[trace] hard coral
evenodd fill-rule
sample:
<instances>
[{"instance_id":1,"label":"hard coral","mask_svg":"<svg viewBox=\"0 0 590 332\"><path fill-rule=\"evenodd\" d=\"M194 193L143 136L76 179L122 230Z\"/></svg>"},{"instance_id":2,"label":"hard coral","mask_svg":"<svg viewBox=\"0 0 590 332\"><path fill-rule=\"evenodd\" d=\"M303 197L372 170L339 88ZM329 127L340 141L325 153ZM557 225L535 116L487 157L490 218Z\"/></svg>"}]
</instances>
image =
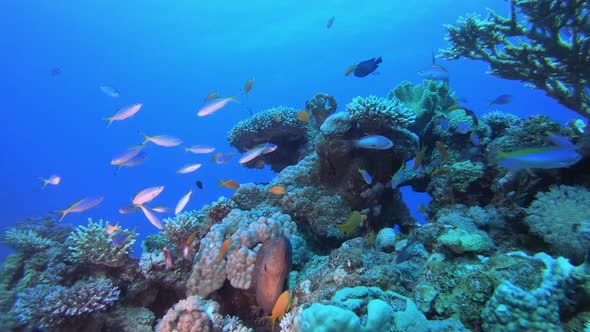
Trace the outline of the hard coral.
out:
<instances>
[{"instance_id":1,"label":"hard coral","mask_svg":"<svg viewBox=\"0 0 590 332\"><path fill-rule=\"evenodd\" d=\"M278 149L271 153L266 154L254 160L244 164L247 167L256 167L256 160L264 160L265 163L270 165L273 170L278 172L287 166L295 164L309 152L310 132L311 126L307 123L297 118L296 113L298 110L283 106L281 106L258 113L254 114L251 118L241 121L234 126L228 134L228 142L242 153L262 143L270 142L277 145Z\"/></svg>"},{"instance_id":2,"label":"hard coral","mask_svg":"<svg viewBox=\"0 0 590 332\"><path fill-rule=\"evenodd\" d=\"M590 210L586 207L590 206L590 191L584 188L563 185L551 187L548 192L538 193L535 200L526 210L527 215L524 221L529 226L532 233L541 238L549 245L552 252L569 258L575 262L582 262L586 251L590 246Z\"/></svg>"},{"instance_id":3,"label":"hard coral","mask_svg":"<svg viewBox=\"0 0 590 332\"><path fill-rule=\"evenodd\" d=\"M491 75L503 78L528 82L565 106L586 117L590 117L590 97L588 92L590 85L590 41L587 37L590 33L590 26L587 22L590 6L587 0L560 1L556 0L512 0L510 4L510 17L502 17L490 9L487 18L474 14L459 18L456 26L447 24L449 47L441 53L446 59L453 60L463 57L486 61L490 66Z\"/></svg>"},{"instance_id":4,"label":"hard coral","mask_svg":"<svg viewBox=\"0 0 590 332\"><path fill-rule=\"evenodd\" d=\"M70 287L65 287L57 285L39 285L33 288L29 288L18 295L14 310L20 320L31 328L49 328L76 321L94 312L102 311L113 305L118 299L120 291L110 280L102 278L96 278L85 281L79 281Z\"/></svg>"},{"instance_id":5,"label":"hard coral","mask_svg":"<svg viewBox=\"0 0 590 332\"><path fill-rule=\"evenodd\" d=\"M314 96L311 100L306 101L305 108L310 113L313 120L312 124L316 130L318 129L330 115L336 111L337 107L337 103L334 97L328 94L319 93Z\"/></svg>"},{"instance_id":6,"label":"hard coral","mask_svg":"<svg viewBox=\"0 0 590 332\"><path fill-rule=\"evenodd\" d=\"M398 99L388 99L371 95L367 98L359 97L354 98L346 107L351 116L351 120L359 125L364 132L373 133L381 133L388 130L391 127L400 127L404 128L413 124L416 119L416 114Z\"/></svg>"},{"instance_id":7,"label":"hard coral","mask_svg":"<svg viewBox=\"0 0 590 332\"><path fill-rule=\"evenodd\" d=\"M96 223L89 219L87 228L81 225L68 237L67 241L72 258L76 261L81 262L86 262L113 267L119 267L124 265L131 251L133 245L138 234L133 230L130 231L126 229L110 234L108 234L102 220Z\"/></svg>"},{"instance_id":8,"label":"hard coral","mask_svg":"<svg viewBox=\"0 0 590 332\"><path fill-rule=\"evenodd\" d=\"M2 242L14 249L21 252L30 254L47 249L51 246L53 242L49 239L43 237L34 231L30 230L19 230L13 227L5 232Z\"/></svg>"}]
</instances>

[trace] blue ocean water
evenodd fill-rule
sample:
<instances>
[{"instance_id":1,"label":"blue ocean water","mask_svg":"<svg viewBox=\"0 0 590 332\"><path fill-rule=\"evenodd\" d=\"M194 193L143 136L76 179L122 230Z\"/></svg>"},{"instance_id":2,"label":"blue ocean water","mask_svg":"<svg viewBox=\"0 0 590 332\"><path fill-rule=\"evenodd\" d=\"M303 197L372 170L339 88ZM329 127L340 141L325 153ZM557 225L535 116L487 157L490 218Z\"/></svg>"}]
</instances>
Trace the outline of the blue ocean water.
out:
<instances>
[{"instance_id":1,"label":"blue ocean water","mask_svg":"<svg viewBox=\"0 0 590 332\"><path fill-rule=\"evenodd\" d=\"M256 112L280 105L303 108L306 100L321 91L336 96L340 111L355 96L384 95L401 81L422 82L415 72L431 63L431 52L447 46L443 24L454 23L459 16L469 12L483 13L488 6L502 14L508 13L507 3L502 1L443 0L358 2L349 0L335 1L124 1L79 2L71 1L25 1L0 2L0 21L2 25L2 85L0 102L3 124L0 134L0 165L4 189L0 191L2 227L6 228L26 217L46 215L86 196L101 195L106 198L100 205L83 213L67 215L63 222L71 225L85 224L88 217L118 222L125 228L135 228L143 236L157 231L140 213L121 215L116 211L142 188L163 185L165 189L155 202L172 207L191 188L195 191L186 209L197 209L222 195L231 196L232 190L217 186L216 179L234 179L239 182L269 182L274 173L269 170L254 170L241 167L236 160L224 165L209 163L210 155L191 155L178 147L168 148L148 146L148 160L138 167L122 169L116 177L109 162L115 153L142 140L138 132L175 135L183 139L184 145L208 144L223 152L234 151L227 143L226 134L234 124ZM441 62L451 73L450 85L479 115L498 108L523 117L543 112L562 124L577 116L539 91L528 89L522 83L495 78L486 73L486 64L468 60ZM206 95L214 90L225 96L235 95L239 101L208 117L197 117L196 113ZM377 56L384 58L377 74L361 78L342 75L349 65ZM143 108L133 118L112 124L108 129L103 118L113 115L122 105L142 102ZM63 179L61 184L40 190L39 177L46 177L58 173ZM404 196L411 210L419 218L416 205L426 197L406 191ZM515 96L511 104L488 107L488 100L505 93ZM203 162L203 167L194 173L183 175L174 173L180 166L193 162ZM103 84L116 87L122 95L118 98L107 97L98 87ZM247 99L240 93L244 83L251 78L256 80ZM51 69L61 68L61 75L51 76ZM197 179L205 183L202 191L195 187ZM332 15L335 23L328 29L325 24Z\"/></svg>"}]
</instances>

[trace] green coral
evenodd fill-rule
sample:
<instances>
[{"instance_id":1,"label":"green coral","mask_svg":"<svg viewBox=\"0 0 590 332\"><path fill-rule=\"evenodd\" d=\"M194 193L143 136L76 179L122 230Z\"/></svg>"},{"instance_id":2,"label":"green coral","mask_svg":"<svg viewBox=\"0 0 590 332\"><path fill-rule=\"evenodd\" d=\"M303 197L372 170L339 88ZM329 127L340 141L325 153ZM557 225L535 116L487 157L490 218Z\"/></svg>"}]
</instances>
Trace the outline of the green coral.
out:
<instances>
[{"instance_id":1,"label":"green coral","mask_svg":"<svg viewBox=\"0 0 590 332\"><path fill-rule=\"evenodd\" d=\"M5 244L18 251L29 254L37 252L44 250L48 248L53 244L52 240L45 238L41 236L37 233L31 230L20 230L15 228L11 228L5 232L3 241Z\"/></svg>"},{"instance_id":2,"label":"green coral","mask_svg":"<svg viewBox=\"0 0 590 332\"><path fill-rule=\"evenodd\" d=\"M389 92L388 99L398 99L402 102L414 112L416 116L416 123L409 129L417 133L424 128L434 115L441 113L446 113L449 108L457 103L451 90L447 82L438 82L430 80L426 80L421 84L414 85L406 81L401 83Z\"/></svg>"},{"instance_id":3,"label":"green coral","mask_svg":"<svg viewBox=\"0 0 590 332\"><path fill-rule=\"evenodd\" d=\"M370 132L382 132L390 127L407 127L413 124L416 119L416 114L397 98L388 99L371 95L368 97L355 97L346 107L351 116L352 121L358 123L363 130Z\"/></svg>"},{"instance_id":4,"label":"green coral","mask_svg":"<svg viewBox=\"0 0 590 332\"><path fill-rule=\"evenodd\" d=\"M450 185L456 190L463 193L467 192L469 186L477 181L483 177L484 173L484 167L483 163L479 162L473 162L468 160L455 163L451 165L449 173L447 173Z\"/></svg>"},{"instance_id":5,"label":"green coral","mask_svg":"<svg viewBox=\"0 0 590 332\"><path fill-rule=\"evenodd\" d=\"M524 221L529 226L532 233L541 238L550 246L553 253L567 257L576 262L582 262L586 251L590 246L590 210L586 207L590 207L590 191L584 188L563 185L551 187L549 191L538 193L536 198L526 210L527 215Z\"/></svg>"},{"instance_id":6,"label":"green coral","mask_svg":"<svg viewBox=\"0 0 590 332\"><path fill-rule=\"evenodd\" d=\"M487 18L472 14L460 18L456 25L447 25L449 48L441 52L444 58L454 60L463 57L485 61L490 65L490 73L495 76L507 79L528 82L534 87L545 91L547 95L555 99L560 103L586 117L590 117L590 98L589 94L590 80L590 41L587 37L590 33L590 24L588 16L590 5L587 0L571 0L566 2L557 0L510 0L510 16L504 18L490 9Z\"/></svg>"},{"instance_id":7,"label":"green coral","mask_svg":"<svg viewBox=\"0 0 590 332\"><path fill-rule=\"evenodd\" d=\"M80 225L76 229L67 239L68 246L72 259L79 262L86 262L113 267L118 267L124 265L138 234L133 230L130 231L126 229L108 234L102 220L96 223L89 219L87 227ZM118 243L112 243L115 238L121 241Z\"/></svg>"}]
</instances>

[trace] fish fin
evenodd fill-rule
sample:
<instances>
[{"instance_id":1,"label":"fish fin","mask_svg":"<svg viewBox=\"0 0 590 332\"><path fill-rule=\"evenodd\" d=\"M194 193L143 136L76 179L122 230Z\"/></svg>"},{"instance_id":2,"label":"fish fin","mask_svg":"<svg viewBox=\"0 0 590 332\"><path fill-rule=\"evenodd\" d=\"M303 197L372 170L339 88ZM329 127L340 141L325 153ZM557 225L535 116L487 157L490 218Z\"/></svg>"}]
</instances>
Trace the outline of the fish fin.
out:
<instances>
[{"instance_id":1,"label":"fish fin","mask_svg":"<svg viewBox=\"0 0 590 332\"><path fill-rule=\"evenodd\" d=\"M109 118L103 118L103 120L107 121L107 125L106 128L110 128L109 127L113 121L113 118L111 117L107 117Z\"/></svg>"},{"instance_id":2,"label":"fish fin","mask_svg":"<svg viewBox=\"0 0 590 332\"><path fill-rule=\"evenodd\" d=\"M62 221L65 216L70 212L68 209L64 209L66 210L56 210L53 212L60 214L60 218L58 219L58 223Z\"/></svg>"},{"instance_id":3,"label":"fish fin","mask_svg":"<svg viewBox=\"0 0 590 332\"><path fill-rule=\"evenodd\" d=\"M377 58L375 61L374 59L374 64L378 64L382 63L382 57Z\"/></svg>"}]
</instances>

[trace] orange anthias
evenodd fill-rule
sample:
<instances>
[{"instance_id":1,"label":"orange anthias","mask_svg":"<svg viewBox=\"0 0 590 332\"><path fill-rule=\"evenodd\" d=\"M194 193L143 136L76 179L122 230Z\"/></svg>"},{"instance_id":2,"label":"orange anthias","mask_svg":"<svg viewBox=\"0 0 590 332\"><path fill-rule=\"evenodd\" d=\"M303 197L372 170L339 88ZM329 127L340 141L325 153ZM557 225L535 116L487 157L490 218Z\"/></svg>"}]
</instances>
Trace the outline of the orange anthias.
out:
<instances>
[{"instance_id":1,"label":"orange anthias","mask_svg":"<svg viewBox=\"0 0 590 332\"><path fill-rule=\"evenodd\" d=\"M274 332L277 319L282 318L288 310L291 302L291 298L288 290L285 290L278 298L273 308L270 316L264 317L271 320L272 324L272 330L270 330Z\"/></svg>"}]
</instances>

